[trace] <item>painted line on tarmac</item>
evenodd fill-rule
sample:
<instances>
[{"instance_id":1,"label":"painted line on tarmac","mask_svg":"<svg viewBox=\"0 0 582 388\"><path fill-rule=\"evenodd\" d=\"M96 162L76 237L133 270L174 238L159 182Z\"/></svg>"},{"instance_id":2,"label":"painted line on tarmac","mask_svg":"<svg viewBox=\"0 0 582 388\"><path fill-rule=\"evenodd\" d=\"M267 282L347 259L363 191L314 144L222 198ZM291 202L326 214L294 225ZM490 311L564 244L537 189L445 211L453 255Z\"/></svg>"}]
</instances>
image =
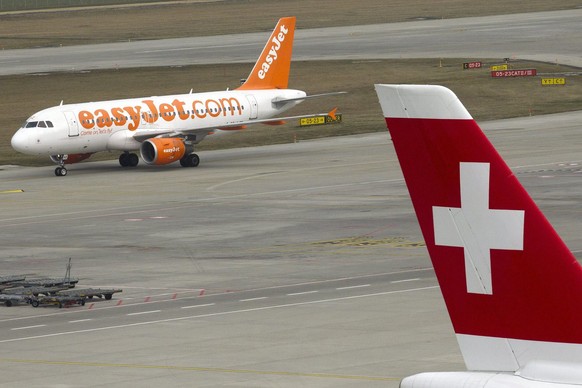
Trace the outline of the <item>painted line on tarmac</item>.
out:
<instances>
[{"instance_id":1,"label":"painted line on tarmac","mask_svg":"<svg viewBox=\"0 0 582 388\"><path fill-rule=\"evenodd\" d=\"M429 290L439 288L438 284L437 286L432 286L402 290L381 292L377 293L351 296L311 301L268 306L253 308L195 315L173 318L163 319L151 321L139 322L128 324L109 326L80 330L60 332L48 334L2 340L0 340L0 343L6 343L23 341L35 339L55 337L67 335L87 333L142 326L202 318L230 315L242 313L271 310L275 309L293 307L323 303L357 299L369 297L380 296L410 292Z\"/></svg>"},{"instance_id":2,"label":"painted line on tarmac","mask_svg":"<svg viewBox=\"0 0 582 388\"><path fill-rule=\"evenodd\" d=\"M409 282L421 280L420 278L414 278L410 279L407 279L392 281L389 283L393 284Z\"/></svg>"},{"instance_id":3,"label":"painted line on tarmac","mask_svg":"<svg viewBox=\"0 0 582 388\"><path fill-rule=\"evenodd\" d=\"M109 363L87 362L65 361L13 359L6 358L0 360L3 363L18 363L22 364L72 366L107 368L149 369L156 370L190 371L195 372L227 373L236 374L259 375L306 377L332 379L356 380L367 381L400 381L401 377L372 376L356 375L349 375L322 373L295 372L285 371L274 371L222 368L200 367L136 364L121 364Z\"/></svg>"},{"instance_id":4,"label":"painted line on tarmac","mask_svg":"<svg viewBox=\"0 0 582 388\"><path fill-rule=\"evenodd\" d=\"M37 328L44 327L47 325L42 324L40 325L27 326L21 327L11 328L10 330L16 331L19 330L23 330Z\"/></svg>"},{"instance_id":5,"label":"painted line on tarmac","mask_svg":"<svg viewBox=\"0 0 582 388\"><path fill-rule=\"evenodd\" d=\"M219 292L214 294L201 294L193 296L186 296L175 299L158 300L146 303L163 303L171 301L180 300L198 299L202 296L207 296L209 297L237 293L245 293L295 287L300 286L327 284L334 282L367 278L379 277L398 274L414 272L431 272L435 270L431 267L410 270L406 270L365 275L354 276L307 282L285 284L276 286L262 287L244 290ZM78 314L88 312L84 309L79 310L65 311L60 311L46 314L0 319L0 322L18 321L50 317L65 314ZM99 306L99 308L91 311L113 309L117 309L123 307L131 307L145 304L145 302L139 302L120 306L116 305ZM121 288L150 289L171 289L169 288L129 287L123 285ZM127 297L122 300L136 299L137 298ZM204 289L183 289L186 290L197 290L204 291ZM98 286L104 288L110 288L113 286ZM434 279L434 273L431 273L432 277L427 279Z\"/></svg>"},{"instance_id":6,"label":"painted line on tarmac","mask_svg":"<svg viewBox=\"0 0 582 388\"><path fill-rule=\"evenodd\" d=\"M295 296L302 295L311 294L319 292L318 290L311 290L313 291L308 291L292 293L288 293L287 296Z\"/></svg>"},{"instance_id":7,"label":"painted line on tarmac","mask_svg":"<svg viewBox=\"0 0 582 388\"><path fill-rule=\"evenodd\" d=\"M335 289L337 290L344 290L360 288L370 287L372 285L368 284L361 284L363 285L357 285L351 286L339 287Z\"/></svg>"},{"instance_id":8,"label":"painted line on tarmac","mask_svg":"<svg viewBox=\"0 0 582 388\"><path fill-rule=\"evenodd\" d=\"M149 314L158 313L162 311L160 310L149 310L151 311L147 311L131 313L125 314L128 316L135 316Z\"/></svg>"},{"instance_id":9,"label":"painted line on tarmac","mask_svg":"<svg viewBox=\"0 0 582 388\"><path fill-rule=\"evenodd\" d=\"M180 308L182 309L189 309L193 308L206 307L215 305L215 303L206 303L208 304L193 305L189 306L184 306Z\"/></svg>"},{"instance_id":10,"label":"painted line on tarmac","mask_svg":"<svg viewBox=\"0 0 582 388\"><path fill-rule=\"evenodd\" d=\"M83 322L92 321L92 319L82 319L78 320L72 320L68 322L70 323L79 323Z\"/></svg>"},{"instance_id":11,"label":"painted line on tarmac","mask_svg":"<svg viewBox=\"0 0 582 388\"><path fill-rule=\"evenodd\" d=\"M244 302L255 301L260 300L267 299L267 297L254 297L256 298L252 298L242 299L238 301L240 302Z\"/></svg>"}]
</instances>

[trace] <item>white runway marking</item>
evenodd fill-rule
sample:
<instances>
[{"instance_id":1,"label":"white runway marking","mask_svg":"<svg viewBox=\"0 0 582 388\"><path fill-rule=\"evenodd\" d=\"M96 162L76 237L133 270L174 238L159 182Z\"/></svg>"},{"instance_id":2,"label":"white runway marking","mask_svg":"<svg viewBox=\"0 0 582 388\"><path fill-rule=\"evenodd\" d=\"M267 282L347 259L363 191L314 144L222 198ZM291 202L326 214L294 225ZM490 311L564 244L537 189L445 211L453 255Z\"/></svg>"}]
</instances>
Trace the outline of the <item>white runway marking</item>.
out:
<instances>
[{"instance_id":1,"label":"white runway marking","mask_svg":"<svg viewBox=\"0 0 582 388\"><path fill-rule=\"evenodd\" d=\"M319 292L320 291L314 290L312 291L307 291L303 292L291 293L287 294L287 296L293 296L300 295L311 294Z\"/></svg>"},{"instance_id":2,"label":"white runway marking","mask_svg":"<svg viewBox=\"0 0 582 388\"><path fill-rule=\"evenodd\" d=\"M424 291L439 288L439 286L431 286L426 287L395 291L390 291L377 293L336 298L304 302L293 303L238 310L196 315L158 320L111 326L89 329L61 332L49 334L34 336L17 338L4 340L0 340L0 343L5 343L23 341L27 340L45 338L76 334L81 334L102 331L149 325L163 323L180 321L192 319L228 315L251 312L271 310L275 309L293 307L346 300L358 299L361 298L403 293L407 292Z\"/></svg>"},{"instance_id":3,"label":"white runway marking","mask_svg":"<svg viewBox=\"0 0 582 388\"><path fill-rule=\"evenodd\" d=\"M412 270L398 271L381 273L370 275L353 276L317 281L287 284L277 286L263 287L242 291L245 292L249 292L273 290L290 287L305 286L309 285L313 286L333 282L359 279L361 278L378 277L403 273L414 272L420 272L433 271L432 267L430 268L423 268ZM0 322L14 321L35 319L59 315L62 314L73 314L85 312L87 310L76 310L72 311L61 311L53 313L33 316L20 317L0 319ZM143 304L141 301L139 303L117 305L112 305L100 306L98 310L125 308ZM171 288L166 288L138 287L133 286L122 286L123 289L166 290ZM198 299L200 295L180 297L176 300ZM178 291L182 290L187 291L200 291L203 289L174 289ZM110 285L102 285L94 287L107 288L114 288ZM231 292L223 292L212 295L221 295L228 294ZM131 297L127 297L122 300L136 299ZM161 302L169 301L170 300L165 300Z\"/></svg>"},{"instance_id":4,"label":"white runway marking","mask_svg":"<svg viewBox=\"0 0 582 388\"><path fill-rule=\"evenodd\" d=\"M15 331L18 330L23 330L37 328L43 327L47 326L43 324L41 325L37 325L21 327L14 328L10 329Z\"/></svg>"},{"instance_id":5,"label":"white runway marking","mask_svg":"<svg viewBox=\"0 0 582 388\"><path fill-rule=\"evenodd\" d=\"M132 313L128 313L127 316L134 316L148 314L157 313L162 311L160 310L149 310L151 311L147 311Z\"/></svg>"},{"instance_id":6,"label":"white runway marking","mask_svg":"<svg viewBox=\"0 0 582 388\"><path fill-rule=\"evenodd\" d=\"M389 282L392 284L394 284L408 282L417 281L421 279L419 278L415 278L411 279L406 279L394 281Z\"/></svg>"},{"instance_id":7,"label":"white runway marking","mask_svg":"<svg viewBox=\"0 0 582 388\"><path fill-rule=\"evenodd\" d=\"M184 306L180 308L182 309L188 309L202 307L212 306L216 304L214 303L209 303L207 304L194 305L188 306Z\"/></svg>"},{"instance_id":8,"label":"white runway marking","mask_svg":"<svg viewBox=\"0 0 582 388\"><path fill-rule=\"evenodd\" d=\"M242 302L253 301L267 299L267 297L257 297L255 298L242 299L238 301Z\"/></svg>"},{"instance_id":9,"label":"white runway marking","mask_svg":"<svg viewBox=\"0 0 582 388\"><path fill-rule=\"evenodd\" d=\"M345 290L349 289L362 288L368 287L371 285L369 284L365 284L361 285L349 286L336 288L336 290Z\"/></svg>"},{"instance_id":10,"label":"white runway marking","mask_svg":"<svg viewBox=\"0 0 582 388\"><path fill-rule=\"evenodd\" d=\"M83 322L92 321L92 319L82 319L78 320L74 320L68 322L70 323L79 323Z\"/></svg>"}]
</instances>

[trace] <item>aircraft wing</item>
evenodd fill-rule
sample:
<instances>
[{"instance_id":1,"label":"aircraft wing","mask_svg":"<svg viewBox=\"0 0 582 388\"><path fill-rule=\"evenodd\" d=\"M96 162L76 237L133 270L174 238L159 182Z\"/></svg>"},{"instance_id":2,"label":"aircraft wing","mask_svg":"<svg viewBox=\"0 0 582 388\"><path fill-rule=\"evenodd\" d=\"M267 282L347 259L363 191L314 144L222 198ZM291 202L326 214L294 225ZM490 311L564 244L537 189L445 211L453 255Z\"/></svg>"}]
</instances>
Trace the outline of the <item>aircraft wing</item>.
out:
<instances>
[{"instance_id":1,"label":"aircraft wing","mask_svg":"<svg viewBox=\"0 0 582 388\"><path fill-rule=\"evenodd\" d=\"M325 113L291 116L283 117L276 117L265 119L243 120L220 126L221 127L213 126L200 127L187 130L182 130L178 131L170 129L142 130L138 130L133 136L134 140L141 142L154 137L170 137L193 136L199 136L203 137L219 129L228 130L235 130L242 129L249 125L260 124L265 124L278 125L282 124L286 121L304 118L326 117L330 116L335 118L336 110L337 108Z\"/></svg>"},{"instance_id":2,"label":"aircraft wing","mask_svg":"<svg viewBox=\"0 0 582 388\"><path fill-rule=\"evenodd\" d=\"M308 95L302 97L290 98L276 98L272 100L272 103L276 105L282 105L289 102L299 101L303 101L307 99L323 97L335 95L345 94L348 92L344 91L341 91L337 92L332 92L320 94Z\"/></svg>"}]
</instances>

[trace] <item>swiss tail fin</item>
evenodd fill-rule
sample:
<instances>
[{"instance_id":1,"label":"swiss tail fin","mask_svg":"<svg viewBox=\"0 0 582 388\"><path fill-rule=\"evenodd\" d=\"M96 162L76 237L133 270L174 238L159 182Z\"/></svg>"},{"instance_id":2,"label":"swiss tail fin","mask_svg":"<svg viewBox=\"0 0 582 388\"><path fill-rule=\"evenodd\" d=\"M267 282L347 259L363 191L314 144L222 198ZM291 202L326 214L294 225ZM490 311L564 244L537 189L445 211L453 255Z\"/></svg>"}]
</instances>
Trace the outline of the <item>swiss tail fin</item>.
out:
<instances>
[{"instance_id":1,"label":"swiss tail fin","mask_svg":"<svg viewBox=\"0 0 582 388\"><path fill-rule=\"evenodd\" d=\"M277 24L247 79L237 90L277 89L287 89L288 83L296 19L295 17L286 17L280 19Z\"/></svg>"},{"instance_id":2,"label":"swiss tail fin","mask_svg":"<svg viewBox=\"0 0 582 388\"><path fill-rule=\"evenodd\" d=\"M466 365L469 370L509 371L526 370L533 365L550 368L558 364L582 364L582 270L577 261L453 92L441 86L395 85L376 85L376 90L416 213Z\"/></svg>"}]
</instances>

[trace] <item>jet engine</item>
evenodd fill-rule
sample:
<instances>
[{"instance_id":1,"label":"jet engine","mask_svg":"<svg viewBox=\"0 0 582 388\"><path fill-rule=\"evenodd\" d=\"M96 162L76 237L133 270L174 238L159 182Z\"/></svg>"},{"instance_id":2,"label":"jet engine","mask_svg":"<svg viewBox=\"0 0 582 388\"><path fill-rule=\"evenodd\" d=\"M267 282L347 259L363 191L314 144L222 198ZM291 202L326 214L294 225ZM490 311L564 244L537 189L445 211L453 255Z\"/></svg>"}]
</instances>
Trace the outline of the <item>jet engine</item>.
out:
<instances>
[{"instance_id":1,"label":"jet engine","mask_svg":"<svg viewBox=\"0 0 582 388\"><path fill-rule=\"evenodd\" d=\"M181 159L186 153L186 146L182 138L152 138L143 142L140 148L140 154L145 163L149 165L163 165L175 162Z\"/></svg>"}]
</instances>

